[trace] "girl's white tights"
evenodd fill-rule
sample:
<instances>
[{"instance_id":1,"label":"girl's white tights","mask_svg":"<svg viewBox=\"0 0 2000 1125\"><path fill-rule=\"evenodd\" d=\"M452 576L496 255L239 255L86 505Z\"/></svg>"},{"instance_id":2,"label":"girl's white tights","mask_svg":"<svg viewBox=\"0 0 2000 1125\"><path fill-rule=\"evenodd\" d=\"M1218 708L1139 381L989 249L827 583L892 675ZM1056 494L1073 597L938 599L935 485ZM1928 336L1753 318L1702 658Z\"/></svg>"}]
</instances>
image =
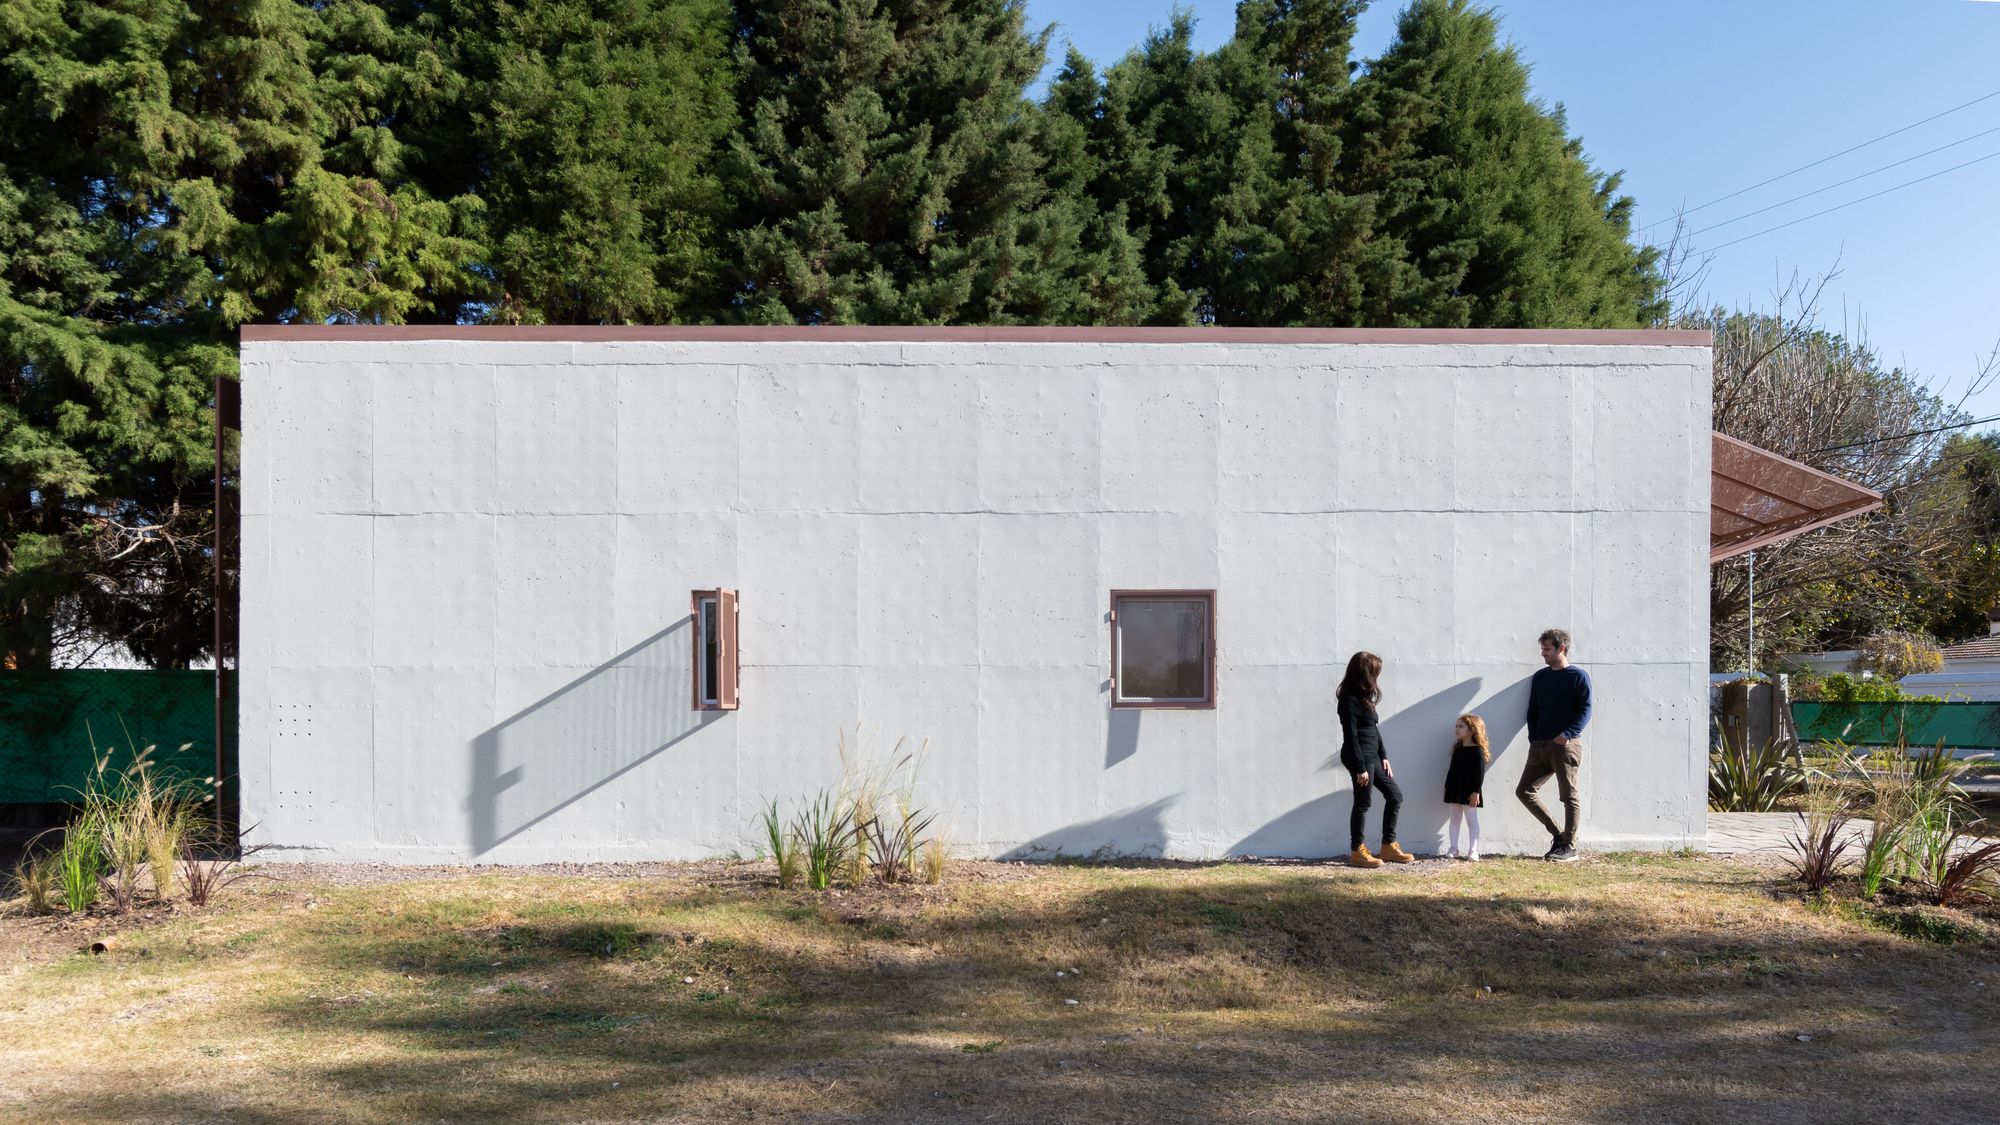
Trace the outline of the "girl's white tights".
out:
<instances>
[{"instance_id":1,"label":"girl's white tights","mask_svg":"<svg viewBox=\"0 0 2000 1125\"><path fill-rule=\"evenodd\" d=\"M1463 819L1469 831L1469 851L1465 854L1474 859L1478 859L1479 822L1478 809L1471 806L1452 804L1449 824L1450 852L1454 855L1460 854L1460 824Z\"/></svg>"}]
</instances>

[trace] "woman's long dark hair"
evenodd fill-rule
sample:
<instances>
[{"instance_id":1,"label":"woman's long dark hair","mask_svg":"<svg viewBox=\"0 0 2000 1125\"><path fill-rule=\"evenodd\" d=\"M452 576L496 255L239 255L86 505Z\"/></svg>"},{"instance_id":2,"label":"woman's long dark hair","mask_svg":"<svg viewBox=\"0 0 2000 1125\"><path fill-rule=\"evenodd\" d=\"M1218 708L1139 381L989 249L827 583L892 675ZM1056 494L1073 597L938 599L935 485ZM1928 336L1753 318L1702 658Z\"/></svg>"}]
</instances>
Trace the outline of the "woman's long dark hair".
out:
<instances>
[{"instance_id":1,"label":"woman's long dark hair","mask_svg":"<svg viewBox=\"0 0 2000 1125\"><path fill-rule=\"evenodd\" d=\"M1381 695L1378 681L1382 665L1382 658L1370 652L1361 651L1352 654L1337 692L1337 697L1358 698L1373 706L1380 701Z\"/></svg>"}]
</instances>

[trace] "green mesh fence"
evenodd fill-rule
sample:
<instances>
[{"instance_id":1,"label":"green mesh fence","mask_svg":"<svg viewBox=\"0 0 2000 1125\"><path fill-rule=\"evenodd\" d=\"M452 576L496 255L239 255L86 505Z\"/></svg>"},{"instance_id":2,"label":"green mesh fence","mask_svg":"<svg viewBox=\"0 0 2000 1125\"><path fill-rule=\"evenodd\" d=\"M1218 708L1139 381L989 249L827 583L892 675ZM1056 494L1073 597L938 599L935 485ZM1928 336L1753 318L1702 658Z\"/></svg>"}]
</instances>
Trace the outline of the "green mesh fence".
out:
<instances>
[{"instance_id":1,"label":"green mesh fence","mask_svg":"<svg viewBox=\"0 0 2000 1125\"><path fill-rule=\"evenodd\" d=\"M73 801L95 767L96 753L110 750L112 769L130 763L133 748L155 747L154 761L164 770L181 777L204 780L215 772L215 673L207 671L77 670L48 672L0 671L0 803ZM225 770L235 772L233 715L225 715Z\"/></svg>"},{"instance_id":2,"label":"green mesh fence","mask_svg":"<svg viewBox=\"0 0 2000 1125\"><path fill-rule=\"evenodd\" d=\"M1894 745L1901 741L1911 746L1944 746L1972 750L2000 750L2000 702L1896 702L1892 703L1794 703L1791 710L1802 741L1838 741L1856 745Z\"/></svg>"}]
</instances>

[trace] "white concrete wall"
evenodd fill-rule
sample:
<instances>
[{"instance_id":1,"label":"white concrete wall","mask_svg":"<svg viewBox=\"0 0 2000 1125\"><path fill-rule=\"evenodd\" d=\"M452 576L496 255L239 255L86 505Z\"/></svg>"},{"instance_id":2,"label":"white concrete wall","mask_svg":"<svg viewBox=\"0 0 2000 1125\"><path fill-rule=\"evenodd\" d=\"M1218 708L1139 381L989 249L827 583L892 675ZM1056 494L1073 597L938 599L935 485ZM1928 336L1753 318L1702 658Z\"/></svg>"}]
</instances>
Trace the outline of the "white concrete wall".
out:
<instances>
[{"instance_id":1,"label":"white concrete wall","mask_svg":"<svg viewBox=\"0 0 2000 1125\"><path fill-rule=\"evenodd\" d=\"M1423 853L1442 840L1441 788L1454 716L1481 711L1497 736L1485 824L1488 851L1543 851L1548 840L1511 795L1525 755L1523 712L1540 629L1566 625L1596 685L1597 714L1586 736L1585 848L1699 846L1705 831L1709 352L1697 346L394 341L246 341L243 353L242 799L253 837L299 859L494 862L700 856L755 848L754 811L836 778L835 732L863 722L883 750L900 734L934 740L923 791L965 854L1326 855L1345 852L1350 783L1340 767L1332 688L1349 653L1370 648L1385 657L1384 735L1407 796L1403 841ZM1218 705L1213 711L1109 710L1108 590L1217 587ZM718 585L741 589L742 709L732 714L690 710L689 590Z\"/></svg>"}]
</instances>

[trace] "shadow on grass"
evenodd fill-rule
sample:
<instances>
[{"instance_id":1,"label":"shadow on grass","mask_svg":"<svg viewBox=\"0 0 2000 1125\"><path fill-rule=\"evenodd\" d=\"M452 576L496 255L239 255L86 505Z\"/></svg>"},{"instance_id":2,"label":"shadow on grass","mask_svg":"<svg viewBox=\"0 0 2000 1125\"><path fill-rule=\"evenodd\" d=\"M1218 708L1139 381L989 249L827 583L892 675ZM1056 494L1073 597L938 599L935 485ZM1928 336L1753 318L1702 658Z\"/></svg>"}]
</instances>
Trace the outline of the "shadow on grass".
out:
<instances>
[{"instance_id":1,"label":"shadow on grass","mask_svg":"<svg viewBox=\"0 0 2000 1125\"><path fill-rule=\"evenodd\" d=\"M1932 1120L1975 1119L1990 1103L1959 1058L1997 1044L1991 1002L1951 1003L1972 960L1960 953L1873 941L1867 970L1857 970L1852 945L1819 946L1737 904L1733 916L1619 896L1489 894L1473 886L1222 868L1197 881L1105 871L1051 875L1026 901L979 889L921 910L894 901L743 891L727 901L737 923L722 928L658 898L586 907L570 917L457 927L417 918L390 933L362 935L343 918L318 918L319 940L296 943L302 977L338 972L407 982L397 992L361 997L279 996L243 1013L254 1034L370 1045L360 1057L293 1062L285 1081L333 1093L366 1116L854 1120L1311 1120L1350 1116L1570 1116L1593 1120L1851 1120L1922 1104ZM186 1114L235 1117L227 1093ZM1681 872L1654 877L1662 895L1698 876Z\"/></svg>"}]
</instances>

